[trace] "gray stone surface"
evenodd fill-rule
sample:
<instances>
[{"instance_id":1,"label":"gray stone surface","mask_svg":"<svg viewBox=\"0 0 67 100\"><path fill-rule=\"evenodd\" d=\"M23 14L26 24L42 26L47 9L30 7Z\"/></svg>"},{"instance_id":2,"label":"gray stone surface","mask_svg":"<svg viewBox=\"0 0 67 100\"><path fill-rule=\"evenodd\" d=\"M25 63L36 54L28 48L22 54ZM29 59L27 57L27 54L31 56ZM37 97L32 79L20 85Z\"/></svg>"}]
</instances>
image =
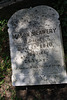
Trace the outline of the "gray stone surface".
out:
<instances>
[{"instance_id":1,"label":"gray stone surface","mask_svg":"<svg viewBox=\"0 0 67 100\"><path fill-rule=\"evenodd\" d=\"M62 43L62 38L60 26L59 15L57 12L57 11L50 7L46 6L37 6L37 7L26 9L22 9L18 11L9 19L8 24L9 29L8 29L10 45L11 60L12 68L12 82L13 86L17 86L32 85L52 84L58 84L67 83L66 71L65 68L64 57L64 53Z\"/></svg>"}]
</instances>

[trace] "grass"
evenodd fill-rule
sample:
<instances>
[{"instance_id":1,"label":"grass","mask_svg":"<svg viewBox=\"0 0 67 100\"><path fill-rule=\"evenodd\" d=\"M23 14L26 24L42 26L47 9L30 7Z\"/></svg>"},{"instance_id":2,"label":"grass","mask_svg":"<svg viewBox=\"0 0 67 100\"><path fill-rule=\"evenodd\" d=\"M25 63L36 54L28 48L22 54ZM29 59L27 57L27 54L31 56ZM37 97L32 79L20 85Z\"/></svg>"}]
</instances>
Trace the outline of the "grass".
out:
<instances>
[{"instance_id":1,"label":"grass","mask_svg":"<svg viewBox=\"0 0 67 100\"><path fill-rule=\"evenodd\" d=\"M7 29L7 24L8 20L6 19L0 18L1 19L3 20L0 20L0 87L2 87L2 85L3 85L5 81L5 77L8 75L9 76L11 72L11 65L10 61L9 46L9 39ZM67 65L67 0L63 1L64 0L58 0L56 1L54 2L56 3L52 2L52 7L56 9L60 15L60 19L62 31L63 39L63 43L65 54L65 58L66 60L65 61ZM10 90L10 85L9 88L6 90L9 90L12 94L12 98L11 96L12 100L22 100L17 98L17 97L14 96L16 95L15 90L11 91ZM0 93L0 100L5 100L5 96L3 95L5 95L5 91L4 91L2 96Z\"/></svg>"},{"instance_id":2,"label":"grass","mask_svg":"<svg viewBox=\"0 0 67 100\"><path fill-rule=\"evenodd\" d=\"M7 20L3 19L5 20L1 20L0 23L0 85L5 81L3 80L5 77L5 76L7 73L10 66L10 62L9 49L7 48L9 48L7 44L8 44L8 39L7 26Z\"/></svg>"}]
</instances>

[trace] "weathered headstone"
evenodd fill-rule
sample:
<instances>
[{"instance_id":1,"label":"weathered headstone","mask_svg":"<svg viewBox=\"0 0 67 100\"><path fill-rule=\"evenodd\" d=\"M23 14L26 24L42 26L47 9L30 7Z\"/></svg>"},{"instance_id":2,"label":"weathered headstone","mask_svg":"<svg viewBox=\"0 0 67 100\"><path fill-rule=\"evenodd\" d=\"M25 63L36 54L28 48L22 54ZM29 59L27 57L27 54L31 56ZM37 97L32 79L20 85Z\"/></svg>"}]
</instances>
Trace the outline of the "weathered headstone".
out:
<instances>
[{"instance_id":1,"label":"weathered headstone","mask_svg":"<svg viewBox=\"0 0 67 100\"><path fill-rule=\"evenodd\" d=\"M32 85L52 84L57 84L66 83L67 81L65 66L64 59L64 53L62 43L62 38L60 26L59 15L57 12L57 11L50 7L46 6L37 6L37 7L26 9L24 9L20 10L13 15L8 22L8 28L9 26L8 33L9 31L10 49L11 55L12 73L12 82L13 86L17 86Z\"/></svg>"}]
</instances>

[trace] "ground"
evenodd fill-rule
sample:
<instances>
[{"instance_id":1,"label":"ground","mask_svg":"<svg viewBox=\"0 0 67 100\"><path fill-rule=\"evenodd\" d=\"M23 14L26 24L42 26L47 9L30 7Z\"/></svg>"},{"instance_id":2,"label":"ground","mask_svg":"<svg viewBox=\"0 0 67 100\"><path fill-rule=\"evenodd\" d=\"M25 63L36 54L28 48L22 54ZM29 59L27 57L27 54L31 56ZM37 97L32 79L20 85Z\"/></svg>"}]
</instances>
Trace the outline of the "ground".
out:
<instances>
[{"instance_id":1,"label":"ground","mask_svg":"<svg viewBox=\"0 0 67 100\"><path fill-rule=\"evenodd\" d=\"M57 85L48 85L32 86L20 87L16 87L12 86L11 77L11 72L12 74L11 69L10 56L9 45L9 41L7 29L8 29L7 26L7 22L13 13L20 9L27 8L39 5L48 5L56 9L60 15L60 19L62 31L63 39L63 44L65 56L65 63L67 67L67 0L64 1L64 0L37 0L38 1L34 0L23 0L23 2L15 3L17 4L10 5L4 8L0 9L0 100L67 100L67 84Z\"/></svg>"}]
</instances>

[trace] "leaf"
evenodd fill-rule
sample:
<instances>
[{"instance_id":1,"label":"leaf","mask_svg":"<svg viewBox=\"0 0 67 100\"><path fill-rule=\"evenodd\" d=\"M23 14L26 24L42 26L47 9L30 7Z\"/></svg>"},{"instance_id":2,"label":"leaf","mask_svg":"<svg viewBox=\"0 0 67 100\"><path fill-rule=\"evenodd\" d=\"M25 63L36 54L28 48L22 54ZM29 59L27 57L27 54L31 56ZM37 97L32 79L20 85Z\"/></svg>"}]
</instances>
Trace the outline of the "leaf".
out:
<instances>
[{"instance_id":1,"label":"leaf","mask_svg":"<svg viewBox=\"0 0 67 100\"><path fill-rule=\"evenodd\" d=\"M4 83L4 81L3 79L0 83L0 85Z\"/></svg>"}]
</instances>

